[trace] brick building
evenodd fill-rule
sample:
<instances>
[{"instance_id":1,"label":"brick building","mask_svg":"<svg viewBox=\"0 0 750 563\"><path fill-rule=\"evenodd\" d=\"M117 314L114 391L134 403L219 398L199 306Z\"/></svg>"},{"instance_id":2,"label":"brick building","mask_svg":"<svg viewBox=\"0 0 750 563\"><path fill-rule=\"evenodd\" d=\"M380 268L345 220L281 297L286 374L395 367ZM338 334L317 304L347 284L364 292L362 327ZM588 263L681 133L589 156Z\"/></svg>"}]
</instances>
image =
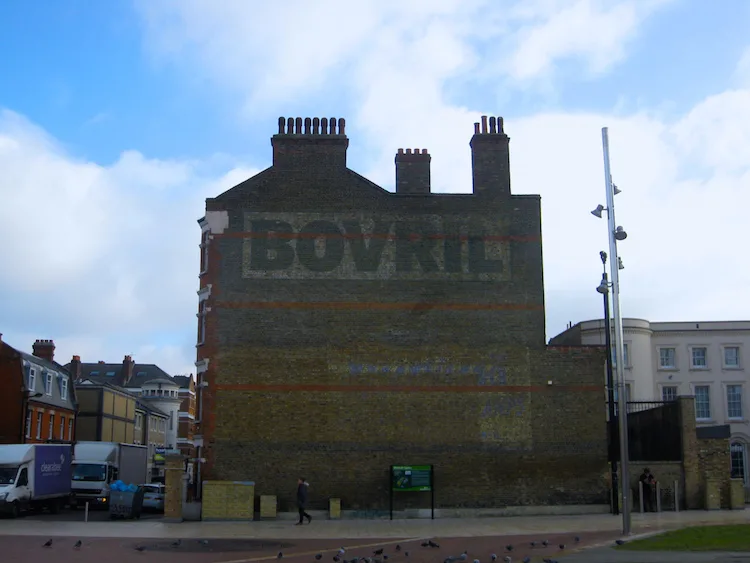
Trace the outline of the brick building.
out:
<instances>
[{"instance_id":1,"label":"brick building","mask_svg":"<svg viewBox=\"0 0 750 563\"><path fill-rule=\"evenodd\" d=\"M37 340L33 346L33 355L14 348L2 340L0 334L0 442L5 444L24 443L69 442L76 440L76 429L77 399L71 375L66 368L54 361L55 346L53 340Z\"/></svg>"},{"instance_id":2,"label":"brick building","mask_svg":"<svg viewBox=\"0 0 750 563\"><path fill-rule=\"evenodd\" d=\"M192 375L173 377L154 364L142 364L134 362L131 356L124 356L123 363L109 363L102 361L91 363L81 362L80 357L75 356L67 366L78 382L112 386L119 388L137 398L142 407L148 407L153 414L150 421L145 421L154 432L154 436L164 436L163 442L158 443L153 440L148 440L152 462L155 454L155 448L178 449L187 456L194 457L194 448L192 443L195 414L195 383ZM130 419L135 422L133 413ZM141 415L148 415L144 410Z\"/></svg>"},{"instance_id":3,"label":"brick building","mask_svg":"<svg viewBox=\"0 0 750 563\"><path fill-rule=\"evenodd\" d=\"M432 464L435 470L437 507L480 507L522 505L607 503L607 446L601 376L605 353L598 347L546 347L540 196L510 194L509 143L501 118L481 118L472 136L473 194L431 193L428 151L399 149L395 157L396 192L387 191L346 167L348 140L343 119L280 119L278 133L272 137L273 166L207 202L205 216L199 221L202 231L197 344L199 451L203 479L255 480L257 494L278 494L282 509L292 506L296 478L302 474L310 480L312 506L322 508L330 497L341 498L344 508L386 509L389 503L389 465ZM398 506L425 506L425 497L405 492L397 497Z\"/></svg>"}]
</instances>

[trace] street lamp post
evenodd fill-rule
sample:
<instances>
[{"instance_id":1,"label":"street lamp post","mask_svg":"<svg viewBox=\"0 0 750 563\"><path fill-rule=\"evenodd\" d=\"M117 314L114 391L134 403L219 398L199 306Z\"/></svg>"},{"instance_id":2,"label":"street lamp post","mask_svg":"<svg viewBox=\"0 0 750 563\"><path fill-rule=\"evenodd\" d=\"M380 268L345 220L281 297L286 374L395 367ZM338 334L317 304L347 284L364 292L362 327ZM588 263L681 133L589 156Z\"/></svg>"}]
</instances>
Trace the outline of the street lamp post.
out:
<instances>
[{"instance_id":1,"label":"street lamp post","mask_svg":"<svg viewBox=\"0 0 750 563\"><path fill-rule=\"evenodd\" d=\"M631 513L628 495L629 487L629 462L626 389L624 377L624 357L623 330L619 296L619 271L623 266L618 254L617 242L627 238L627 234L621 226L617 226L615 221L614 196L620 192L612 181L610 166L608 131L608 127L602 127L602 136L606 197L607 207L600 205L591 213L600 218L603 210L607 210L608 233L610 256L610 270L614 319L615 347L613 356L616 372L618 391L618 409L617 418L619 425L620 451L620 474L623 527L623 535L629 535L631 528Z\"/></svg>"},{"instance_id":2,"label":"street lamp post","mask_svg":"<svg viewBox=\"0 0 750 563\"><path fill-rule=\"evenodd\" d=\"M607 399L609 417L608 432L610 456L613 452L614 446L617 442L617 436L615 398L615 386L613 374L609 296L609 283L606 269L607 253L601 250L600 255L604 269L601 282L596 290L603 295L604 314L605 344L607 356L606 365ZM612 514L619 515L617 460L612 456L611 464L612 508Z\"/></svg>"}]
</instances>

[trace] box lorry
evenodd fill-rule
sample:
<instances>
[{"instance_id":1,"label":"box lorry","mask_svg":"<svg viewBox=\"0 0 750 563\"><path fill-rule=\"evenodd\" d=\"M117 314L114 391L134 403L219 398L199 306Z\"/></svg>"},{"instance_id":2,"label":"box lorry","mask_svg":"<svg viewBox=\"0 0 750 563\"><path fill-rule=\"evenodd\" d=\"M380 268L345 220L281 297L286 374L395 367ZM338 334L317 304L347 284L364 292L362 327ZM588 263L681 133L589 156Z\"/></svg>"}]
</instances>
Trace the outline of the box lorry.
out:
<instances>
[{"instance_id":1,"label":"box lorry","mask_svg":"<svg viewBox=\"0 0 750 563\"><path fill-rule=\"evenodd\" d=\"M70 488L72 449L70 444L13 444L0 446L0 510L15 517L19 516L22 511L47 508L55 514L68 503L70 496Z\"/></svg>"},{"instance_id":2,"label":"box lorry","mask_svg":"<svg viewBox=\"0 0 750 563\"><path fill-rule=\"evenodd\" d=\"M111 484L118 480L128 484L142 485L147 481L148 450L147 446L113 442L80 441L75 444L73 452L72 473L69 485L71 493L71 507L76 508L88 502L91 507L100 506L104 507L109 506Z\"/></svg>"}]
</instances>

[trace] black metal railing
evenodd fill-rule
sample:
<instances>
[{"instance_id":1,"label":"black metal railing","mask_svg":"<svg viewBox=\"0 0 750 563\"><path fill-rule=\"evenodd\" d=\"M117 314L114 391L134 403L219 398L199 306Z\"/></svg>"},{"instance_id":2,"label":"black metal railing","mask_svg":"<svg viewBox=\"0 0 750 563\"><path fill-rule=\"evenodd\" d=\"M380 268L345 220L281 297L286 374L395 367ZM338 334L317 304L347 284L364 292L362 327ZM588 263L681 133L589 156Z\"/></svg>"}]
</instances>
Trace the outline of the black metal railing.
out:
<instances>
[{"instance_id":1,"label":"black metal railing","mask_svg":"<svg viewBox=\"0 0 750 563\"><path fill-rule=\"evenodd\" d=\"M627 408L629 459L635 461L680 461L682 457L682 433L679 401L628 401ZM620 461L619 442L619 434L611 430L613 438L610 443L609 453L610 461ZM618 409L615 409L615 419L607 423L614 426L619 424Z\"/></svg>"}]
</instances>

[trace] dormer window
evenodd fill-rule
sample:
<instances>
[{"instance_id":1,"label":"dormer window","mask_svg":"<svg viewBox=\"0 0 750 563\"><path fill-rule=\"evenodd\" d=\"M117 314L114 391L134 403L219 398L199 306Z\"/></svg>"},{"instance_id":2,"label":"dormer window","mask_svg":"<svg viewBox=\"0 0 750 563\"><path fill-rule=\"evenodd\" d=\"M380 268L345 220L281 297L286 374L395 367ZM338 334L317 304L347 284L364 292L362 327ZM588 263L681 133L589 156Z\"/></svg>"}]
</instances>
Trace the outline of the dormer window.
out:
<instances>
[{"instance_id":1,"label":"dormer window","mask_svg":"<svg viewBox=\"0 0 750 563\"><path fill-rule=\"evenodd\" d=\"M67 377L63 377L61 383L61 399L63 400L67 400L68 396L68 381ZM63 431L61 429L61 436L63 435Z\"/></svg>"},{"instance_id":2,"label":"dormer window","mask_svg":"<svg viewBox=\"0 0 750 563\"><path fill-rule=\"evenodd\" d=\"M45 381L45 393L48 397L52 395L52 391L53 373L48 371L46 374Z\"/></svg>"}]
</instances>

